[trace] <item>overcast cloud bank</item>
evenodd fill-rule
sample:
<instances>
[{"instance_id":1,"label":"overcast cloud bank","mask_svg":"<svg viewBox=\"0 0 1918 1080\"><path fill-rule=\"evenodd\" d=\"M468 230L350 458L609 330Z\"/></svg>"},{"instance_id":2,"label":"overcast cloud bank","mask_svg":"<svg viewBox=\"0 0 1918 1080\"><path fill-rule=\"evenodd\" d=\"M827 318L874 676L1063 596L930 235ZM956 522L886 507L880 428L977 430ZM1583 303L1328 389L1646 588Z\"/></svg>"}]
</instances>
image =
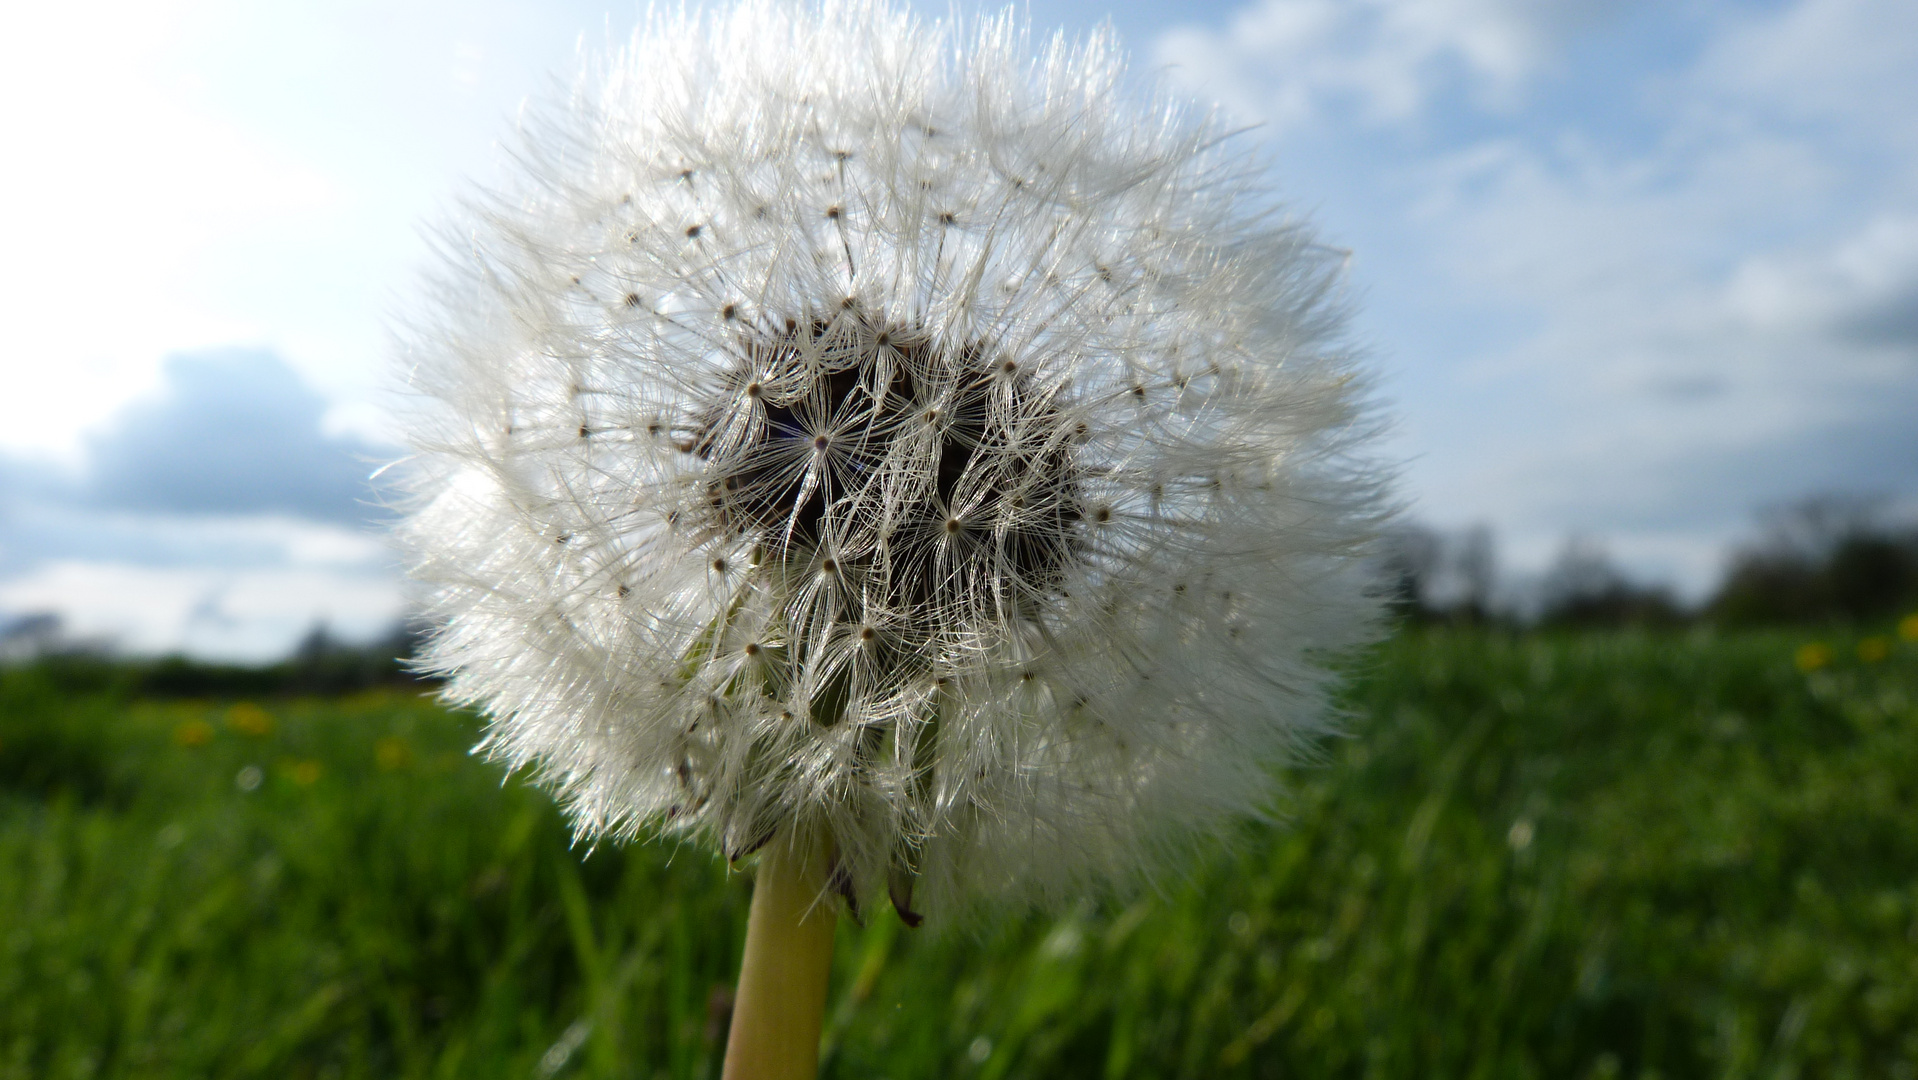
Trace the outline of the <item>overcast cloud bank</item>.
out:
<instances>
[{"instance_id":1,"label":"overcast cloud bank","mask_svg":"<svg viewBox=\"0 0 1918 1080\"><path fill-rule=\"evenodd\" d=\"M0 612L58 612L66 633L139 653L181 649L244 660L280 656L317 620L347 637L367 638L385 631L402 613L394 558L376 529L385 512L368 474L397 451L323 430L326 403L275 354L261 350L228 349L169 357L158 392L130 403L85 441L86 453L77 469L0 458Z\"/></svg>"}]
</instances>

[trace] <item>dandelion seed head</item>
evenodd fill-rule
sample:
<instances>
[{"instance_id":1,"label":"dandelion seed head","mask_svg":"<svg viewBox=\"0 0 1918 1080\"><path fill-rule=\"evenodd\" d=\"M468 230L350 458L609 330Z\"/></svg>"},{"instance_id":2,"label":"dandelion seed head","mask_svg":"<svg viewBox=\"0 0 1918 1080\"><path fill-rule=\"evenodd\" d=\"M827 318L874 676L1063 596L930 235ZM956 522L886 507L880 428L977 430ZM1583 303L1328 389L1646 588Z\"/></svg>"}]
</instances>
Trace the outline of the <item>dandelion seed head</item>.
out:
<instances>
[{"instance_id":1,"label":"dandelion seed head","mask_svg":"<svg viewBox=\"0 0 1918 1080\"><path fill-rule=\"evenodd\" d=\"M550 783L585 837L666 833L703 838L733 857L798 836L830 838L838 888L862 903L887 895L911 921L1003 895L1057 900L1166 863L1194 835L1269 804L1274 762L1325 728L1326 659L1372 634L1376 606L1360 568L1383 507L1379 473L1362 455L1371 420L1336 301L1342 256L1275 212L1252 159L1205 115L1131 86L1109 38L1033 47L1010 14L965 32L866 0L751 0L723 14L658 16L522 127L518 177L467 207L404 358L423 403L413 421L419 505L400 530L440 621L424 662L490 721L483 750Z\"/></svg>"}]
</instances>

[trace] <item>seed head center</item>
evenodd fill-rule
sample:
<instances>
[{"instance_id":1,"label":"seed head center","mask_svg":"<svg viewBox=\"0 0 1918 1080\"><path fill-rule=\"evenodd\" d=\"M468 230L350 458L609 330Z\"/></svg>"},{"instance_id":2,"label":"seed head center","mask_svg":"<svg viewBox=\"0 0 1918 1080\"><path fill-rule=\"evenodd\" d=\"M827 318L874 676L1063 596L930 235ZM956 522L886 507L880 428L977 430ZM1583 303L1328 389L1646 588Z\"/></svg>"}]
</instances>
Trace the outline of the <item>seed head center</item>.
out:
<instances>
[{"instance_id":1,"label":"seed head center","mask_svg":"<svg viewBox=\"0 0 1918 1080\"><path fill-rule=\"evenodd\" d=\"M1073 460L1073 423L1051 396L1038 393L1028 368L979 342L944 347L912 326L889 325L867 333L844 333L844 314L834 321L790 319L783 334L749 336L738 343L742 372L702 418L689 452L704 460L709 530L721 537L749 539L778 561L807 563L827 541L848 559L828 558L817 564L831 576L843 567L859 576L860 594L894 609L931 616L990 594L1013 597L1014 606L1058 592L1066 566L1079 552L1078 468ZM1005 523L957 554L943 541L967 532L974 516ZM964 502L966 515L942 509Z\"/></svg>"}]
</instances>

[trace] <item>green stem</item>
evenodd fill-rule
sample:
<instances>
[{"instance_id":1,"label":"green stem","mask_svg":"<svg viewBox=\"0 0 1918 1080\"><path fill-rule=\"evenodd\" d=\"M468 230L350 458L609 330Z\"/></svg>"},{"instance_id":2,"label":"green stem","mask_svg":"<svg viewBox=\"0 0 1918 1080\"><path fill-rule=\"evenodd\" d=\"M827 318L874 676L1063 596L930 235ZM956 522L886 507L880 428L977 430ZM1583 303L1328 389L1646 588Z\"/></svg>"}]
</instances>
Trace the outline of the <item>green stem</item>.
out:
<instances>
[{"instance_id":1,"label":"green stem","mask_svg":"<svg viewBox=\"0 0 1918 1080\"><path fill-rule=\"evenodd\" d=\"M829 857L825 844L791 846L783 836L762 851L750 909L744 953L727 1046L723 1080L812 1080L816 1075L837 916L833 905L824 899Z\"/></svg>"}]
</instances>

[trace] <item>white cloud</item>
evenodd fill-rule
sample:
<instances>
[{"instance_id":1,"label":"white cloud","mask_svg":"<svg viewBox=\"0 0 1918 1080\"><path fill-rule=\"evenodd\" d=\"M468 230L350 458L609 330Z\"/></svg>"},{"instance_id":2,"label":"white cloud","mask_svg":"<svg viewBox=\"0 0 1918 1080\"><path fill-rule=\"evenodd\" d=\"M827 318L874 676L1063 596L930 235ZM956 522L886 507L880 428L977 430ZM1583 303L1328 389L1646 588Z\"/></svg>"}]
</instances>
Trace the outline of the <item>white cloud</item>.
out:
<instances>
[{"instance_id":1,"label":"white cloud","mask_svg":"<svg viewBox=\"0 0 1918 1080\"><path fill-rule=\"evenodd\" d=\"M369 640L389 630L406 611L405 596L391 574L377 569L350 569L326 565L291 565L228 570L211 566L157 567L64 559L43 565L30 574L0 583L0 611L59 611L65 632L78 639L109 641L122 650L145 655L184 650L201 656L252 662L281 658L318 621L348 640Z\"/></svg>"},{"instance_id":2,"label":"white cloud","mask_svg":"<svg viewBox=\"0 0 1918 1080\"><path fill-rule=\"evenodd\" d=\"M12 396L47 404L0 426L0 450L77 454L82 430L121 403L154 385L161 355L216 345L254 345L279 350L340 409L334 423L367 438L384 427L367 404L385 386L385 316L403 307L426 251L417 230L460 190L463 175L483 174L520 100L566 69L581 31L613 23L601 10L587 16L580 5L504 0L428 0L398 5L367 0L103 0L98 4L15 4L0 35L0 108L5 115L7 167L0 177L0 316L0 382Z\"/></svg>"},{"instance_id":3,"label":"white cloud","mask_svg":"<svg viewBox=\"0 0 1918 1080\"><path fill-rule=\"evenodd\" d=\"M1369 122L1403 121L1420 114L1439 91L1457 82L1484 103L1504 102L1546 61L1553 36L1592 4L1511 0L1261 0L1237 11L1224 31L1186 25L1167 32L1156 44L1155 59L1174 69L1176 78L1243 113L1285 128L1306 123L1333 109L1351 105Z\"/></svg>"},{"instance_id":4,"label":"white cloud","mask_svg":"<svg viewBox=\"0 0 1918 1080\"><path fill-rule=\"evenodd\" d=\"M1918 133L1918 114L1910 107L1914 52L1918 50L1918 7L1902 0L1800 0L1771 14L1734 23L1710 46L1696 68L1699 85L1720 95L1736 109L1762 109L1775 117L1828 124L1839 133L1874 148L1893 141L1909 152ZM1908 175L1914 163L1905 159L1901 171Z\"/></svg>"},{"instance_id":5,"label":"white cloud","mask_svg":"<svg viewBox=\"0 0 1918 1080\"><path fill-rule=\"evenodd\" d=\"M1387 292L1417 297L1417 313L1480 312L1483 326L1421 333L1403 320L1374 331L1393 361L1427 364L1409 422L1422 440L1412 472L1427 513L1444 520L1492 519L1508 534L1508 548L1536 559L1569 532L1601 532L1621 555L1665 567L1695 589L1703 583L1702 555L1742 528L1752 507L1821 489L1918 490L1918 112L1903 104L1918 100L1918 7L1901 0L1804 0L1766 9L1717 4L1696 43L1663 60L1562 71L1573 97L1534 92L1537 74L1571 55L1556 25L1499 5L1260 0L1223 33L1179 32L1162 49L1279 127L1281 161L1308 129L1357 115L1416 137L1375 138L1344 128L1341 169L1315 174L1351 186L1382 248L1364 249ZM1506 96L1508 115L1441 96L1449 76ZM1434 21L1392 21L1409 10Z\"/></svg>"},{"instance_id":6,"label":"white cloud","mask_svg":"<svg viewBox=\"0 0 1918 1080\"><path fill-rule=\"evenodd\" d=\"M285 216L320 213L336 195L327 178L192 106L192 80L165 71L163 61L193 14L190 4L122 3L82 5L36 4L9 13L7 33L0 36L0 100L6 104L8 165L0 179L0 319L7 330L3 374L12 400L44 406L11 409L0 446L71 447L81 416L109 407L149 381L153 362L164 349L253 337L260 331L192 287L196 261L216 242L247 234Z\"/></svg>"},{"instance_id":7,"label":"white cloud","mask_svg":"<svg viewBox=\"0 0 1918 1080\"><path fill-rule=\"evenodd\" d=\"M566 66L581 30L614 22L591 6L503 0L434 0L398 5L362 0L106 0L90 5L36 4L9 11L0 41L0 104L7 126L7 168L0 172L0 394L11 407L0 431L0 615L57 610L75 633L112 636L128 648L263 659L283 650L318 617L350 636L383 630L401 608L397 569L377 541L348 531L251 513L329 514L337 522L363 517L355 494L371 464L350 458L388 428L376 399L386 374L385 315L401 309L424 250L417 228L458 191L462 173L483 173L518 101ZM161 368L167 355L235 345L283 356L305 384L293 398L265 399L258 378L203 378L198 401L233 408L166 413L181 386ZM128 403L146 411L144 434L129 427ZM197 450L176 436L196 427L207 435Z\"/></svg>"},{"instance_id":8,"label":"white cloud","mask_svg":"<svg viewBox=\"0 0 1918 1080\"><path fill-rule=\"evenodd\" d=\"M1726 286L1727 305L1736 318L1757 331L1822 334L1834 331L1859 347L1850 357L1862 372L1874 369L1909 377L1915 374L1909 352L1918 342L1918 211L1885 212L1830 246L1803 252L1767 253L1741 264Z\"/></svg>"}]
</instances>

